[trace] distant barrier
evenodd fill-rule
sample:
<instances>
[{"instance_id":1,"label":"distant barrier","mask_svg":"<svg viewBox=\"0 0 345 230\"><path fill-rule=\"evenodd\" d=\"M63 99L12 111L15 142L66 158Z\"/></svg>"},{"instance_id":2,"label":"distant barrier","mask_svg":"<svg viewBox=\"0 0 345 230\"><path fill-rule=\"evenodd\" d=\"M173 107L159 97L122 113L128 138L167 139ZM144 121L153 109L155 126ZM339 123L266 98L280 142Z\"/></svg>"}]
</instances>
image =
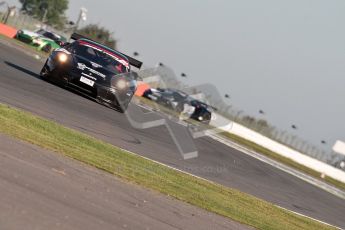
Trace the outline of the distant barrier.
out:
<instances>
[{"instance_id":1,"label":"distant barrier","mask_svg":"<svg viewBox=\"0 0 345 230\"><path fill-rule=\"evenodd\" d=\"M245 127L237 123L233 123L232 127L225 130L223 130L228 132L241 137L255 143L272 151L280 155L290 159L300 164L319 172L344 183L345 183L345 172L330 165L311 157L290 148L284 145L264 136L263 135Z\"/></svg>"},{"instance_id":2,"label":"distant barrier","mask_svg":"<svg viewBox=\"0 0 345 230\"><path fill-rule=\"evenodd\" d=\"M16 33L17 33L17 29L13 27L0 23L0 34L11 38L15 37Z\"/></svg>"},{"instance_id":3,"label":"distant barrier","mask_svg":"<svg viewBox=\"0 0 345 230\"><path fill-rule=\"evenodd\" d=\"M53 27L43 23L41 21L34 17L24 13L24 12L20 11L20 9L17 9L15 14L10 16L7 21L5 25L12 27L12 28L23 29L31 31L35 31L42 28L50 31L55 32L67 38L71 35L71 30L63 31L57 29ZM7 12L0 12L0 19L2 14L3 15Z\"/></svg>"},{"instance_id":4,"label":"distant barrier","mask_svg":"<svg viewBox=\"0 0 345 230\"><path fill-rule=\"evenodd\" d=\"M138 81L137 88L137 89L135 93L136 96L143 96L144 92L151 87L146 83L141 81Z\"/></svg>"}]
</instances>

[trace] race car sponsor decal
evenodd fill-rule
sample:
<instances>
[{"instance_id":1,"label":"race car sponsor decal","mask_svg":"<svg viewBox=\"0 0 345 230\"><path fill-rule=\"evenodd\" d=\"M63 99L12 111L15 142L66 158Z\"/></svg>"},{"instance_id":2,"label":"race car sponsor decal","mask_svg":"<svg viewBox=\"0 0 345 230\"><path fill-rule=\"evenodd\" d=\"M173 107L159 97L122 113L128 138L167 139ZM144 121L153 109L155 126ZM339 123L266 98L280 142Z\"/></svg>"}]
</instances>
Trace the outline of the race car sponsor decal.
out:
<instances>
[{"instance_id":1,"label":"race car sponsor decal","mask_svg":"<svg viewBox=\"0 0 345 230\"><path fill-rule=\"evenodd\" d=\"M113 58L118 62L125 66L128 71L129 67L129 62L126 60L107 50L97 46L83 41L79 41L79 44L82 45L92 48L101 52L104 52Z\"/></svg>"},{"instance_id":2,"label":"race car sponsor decal","mask_svg":"<svg viewBox=\"0 0 345 230\"><path fill-rule=\"evenodd\" d=\"M78 69L85 70L87 68L89 68L83 63L77 63L78 66L77 67Z\"/></svg>"},{"instance_id":3,"label":"race car sponsor decal","mask_svg":"<svg viewBox=\"0 0 345 230\"><path fill-rule=\"evenodd\" d=\"M95 81L98 79L94 77L85 73L83 73L81 74Z\"/></svg>"},{"instance_id":4,"label":"race car sponsor decal","mask_svg":"<svg viewBox=\"0 0 345 230\"><path fill-rule=\"evenodd\" d=\"M88 85L93 87L95 82L89 79L82 76L80 79L80 81Z\"/></svg>"},{"instance_id":5,"label":"race car sponsor decal","mask_svg":"<svg viewBox=\"0 0 345 230\"><path fill-rule=\"evenodd\" d=\"M98 68L103 67L97 63L90 61L92 65L94 68Z\"/></svg>"},{"instance_id":6,"label":"race car sponsor decal","mask_svg":"<svg viewBox=\"0 0 345 230\"><path fill-rule=\"evenodd\" d=\"M95 74L103 78L104 80L106 77L106 75L99 72L91 68L90 68L83 63L77 63L78 67L77 65L77 68L83 70L87 69L90 73Z\"/></svg>"}]
</instances>

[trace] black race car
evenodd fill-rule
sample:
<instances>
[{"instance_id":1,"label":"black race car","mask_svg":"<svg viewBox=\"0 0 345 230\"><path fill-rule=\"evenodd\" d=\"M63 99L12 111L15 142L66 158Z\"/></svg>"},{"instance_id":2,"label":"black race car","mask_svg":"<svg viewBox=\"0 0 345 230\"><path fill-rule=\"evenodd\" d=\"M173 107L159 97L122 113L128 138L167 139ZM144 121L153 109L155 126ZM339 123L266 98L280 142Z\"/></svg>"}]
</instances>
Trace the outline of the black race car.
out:
<instances>
[{"instance_id":1,"label":"black race car","mask_svg":"<svg viewBox=\"0 0 345 230\"><path fill-rule=\"evenodd\" d=\"M189 104L195 108L195 109L192 115L191 116L192 119L208 124L211 121L212 113L211 111L213 110L210 106L204 103L197 100L192 99L189 103L191 103Z\"/></svg>"},{"instance_id":2,"label":"black race car","mask_svg":"<svg viewBox=\"0 0 345 230\"><path fill-rule=\"evenodd\" d=\"M145 97L159 104L167 107L175 111L179 112L179 113L183 111L183 106L185 101L188 96L188 95L181 91L176 90L172 89L164 89L160 88L154 89L155 88L152 88L148 89L144 92L143 97Z\"/></svg>"},{"instance_id":3,"label":"black race car","mask_svg":"<svg viewBox=\"0 0 345 230\"><path fill-rule=\"evenodd\" d=\"M44 37L51 39L57 43L58 44L60 44L62 41L63 43L67 42L66 38L56 33L42 29L40 29L35 33L39 34Z\"/></svg>"},{"instance_id":4,"label":"black race car","mask_svg":"<svg viewBox=\"0 0 345 230\"><path fill-rule=\"evenodd\" d=\"M41 71L40 76L44 79L59 83L65 86L76 90L83 94L93 97L100 103L118 110L121 112L125 111L136 90L136 82L137 74L130 69L131 65L135 67L140 68L143 63L108 47L77 34L73 34L71 38L75 40L73 43L67 43L61 48L54 50L48 58Z\"/></svg>"},{"instance_id":5,"label":"black race car","mask_svg":"<svg viewBox=\"0 0 345 230\"><path fill-rule=\"evenodd\" d=\"M191 114L190 113L190 118L198 121L204 123L208 124L210 122L212 114L212 107L200 101L195 99L184 92L179 90L173 89L166 89L156 88L158 89L151 88L144 92L143 96L159 104L169 108L179 113L184 113L186 108L190 107L194 107Z\"/></svg>"}]
</instances>

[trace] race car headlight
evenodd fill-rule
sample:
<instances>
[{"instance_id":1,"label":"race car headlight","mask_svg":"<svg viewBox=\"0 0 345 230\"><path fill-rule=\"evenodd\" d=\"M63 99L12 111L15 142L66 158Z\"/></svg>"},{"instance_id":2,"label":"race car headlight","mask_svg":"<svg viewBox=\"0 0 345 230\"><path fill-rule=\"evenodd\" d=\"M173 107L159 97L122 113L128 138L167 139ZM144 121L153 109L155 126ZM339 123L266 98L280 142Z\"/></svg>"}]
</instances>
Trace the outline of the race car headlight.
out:
<instances>
[{"instance_id":1,"label":"race car headlight","mask_svg":"<svg viewBox=\"0 0 345 230\"><path fill-rule=\"evenodd\" d=\"M113 77L111 81L111 86L118 90L123 90L129 87L129 82L125 79L123 78Z\"/></svg>"},{"instance_id":2,"label":"race car headlight","mask_svg":"<svg viewBox=\"0 0 345 230\"><path fill-rule=\"evenodd\" d=\"M61 63L65 63L68 59L68 55L64 53L59 53L57 57L58 59Z\"/></svg>"},{"instance_id":3,"label":"race car headlight","mask_svg":"<svg viewBox=\"0 0 345 230\"><path fill-rule=\"evenodd\" d=\"M128 84L128 82L123 79L119 79L116 83L116 88L120 89L121 90L126 88Z\"/></svg>"}]
</instances>

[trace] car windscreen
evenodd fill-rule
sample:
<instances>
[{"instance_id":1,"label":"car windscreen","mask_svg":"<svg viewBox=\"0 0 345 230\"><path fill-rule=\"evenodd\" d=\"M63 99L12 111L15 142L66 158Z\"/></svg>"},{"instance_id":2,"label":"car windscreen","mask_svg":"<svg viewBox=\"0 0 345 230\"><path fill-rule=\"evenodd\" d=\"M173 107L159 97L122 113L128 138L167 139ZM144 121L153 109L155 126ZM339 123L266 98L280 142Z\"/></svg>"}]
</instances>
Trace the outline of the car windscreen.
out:
<instances>
[{"instance_id":1,"label":"car windscreen","mask_svg":"<svg viewBox=\"0 0 345 230\"><path fill-rule=\"evenodd\" d=\"M38 30L37 33L47 38L51 39L55 41L59 41L59 37L55 36L53 33L40 29L42 30Z\"/></svg>"},{"instance_id":2,"label":"car windscreen","mask_svg":"<svg viewBox=\"0 0 345 230\"><path fill-rule=\"evenodd\" d=\"M51 39L56 42L62 41L65 42L68 40L66 38L57 34L47 31L43 29L40 29L36 31L36 33L42 35L44 37Z\"/></svg>"},{"instance_id":3,"label":"car windscreen","mask_svg":"<svg viewBox=\"0 0 345 230\"><path fill-rule=\"evenodd\" d=\"M204 107L202 108L208 109L209 106L206 104L200 101L196 100L191 97L189 97L188 100L189 100L191 105L197 107Z\"/></svg>"},{"instance_id":4,"label":"car windscreen","mask_svg":"<svg viewBox=\"0 0 345 230\"><path fill-rule=\"evenodd\" d=\"M116 74L124 73L128 72L128 68L120 62L124 62L126 60L122 60L114 54L109 51L104 50L96 46L92 45L88 43L80 42L74 42L68 49L70 52L82 57L87 60L94 64L97 64L106 69Z\"/></svg>"}]
</instances>

